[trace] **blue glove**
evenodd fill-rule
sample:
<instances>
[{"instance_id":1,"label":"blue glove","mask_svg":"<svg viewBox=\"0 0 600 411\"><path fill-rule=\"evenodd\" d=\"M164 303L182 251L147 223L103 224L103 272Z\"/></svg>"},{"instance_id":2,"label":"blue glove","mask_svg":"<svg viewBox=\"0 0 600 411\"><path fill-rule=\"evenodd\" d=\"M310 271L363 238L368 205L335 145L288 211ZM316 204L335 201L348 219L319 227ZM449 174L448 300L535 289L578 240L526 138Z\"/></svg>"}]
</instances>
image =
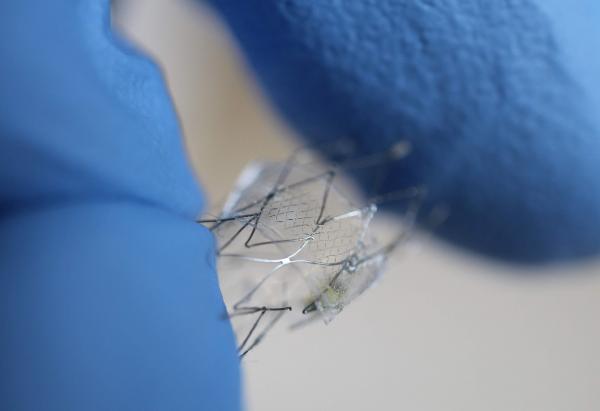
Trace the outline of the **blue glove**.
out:
<instances>
[{"instance_id":1,"label":"blue glove","mask_svg":"<svg viewBox=\"0 0 600 411\"><path fill-rule=\"evenodd\" d=\"M240 407L238 366L234 343L216 281L211 237L193 222L202 198L184 158L178 125L157 67L111 35L107 0L13 0L0 7L0 265L1 276L0 409L62 410L129 409L178 409L236 410ZM600 28L593 24L600 12L592 0L495 2L484 7L476 1L398 3L391 0L247 1L213 0L234 28L277 107L309 138L319 141L349 135L367 152L380 150L400 138L411 139L416 151L388 183L390 187L426 182L430 190L429 203L447 202L453 211L441 234L459 243L494 256L523 261L538 261L597 253L600 231L597 148L599 93L597 42Z\"/></svg>"},{"instance_id":2,"label":"blue glove","mask_svg":"<svg viewBox=\"0 0 600 411\"><path fill-rule=\"evenodd\" d=\"M452 242L494 257L528 263L567 259L593 255L600 251L600 52L600 3L596 0L518 0L500 1L460 0L210 0L232 28L250 62L276 106L303 135L316 142L342 138L352 138L364 153L380 151L402 138L411 141L414 151L411 157L395 169L386 184L389 190L422 183L430 190L426 208L442 203L450 208L450 217L438 231Z\"/></svg>"},{"instance_id":3,"label":"blue glove","mask_svg":"<svg viewBox=\"0 0 600 411\"><path fill-rule=\"evenodd\" d=\"M185 158L178 123L160 73L154 64L128 47L110 33L108 0L13 0L0 5L0 272L3 281L0 290L0 410L236 410L240 408L239 366L233 336L218 287L211 234L193 221L202 207L202 197Z\"/></svg>"}]
</instances>

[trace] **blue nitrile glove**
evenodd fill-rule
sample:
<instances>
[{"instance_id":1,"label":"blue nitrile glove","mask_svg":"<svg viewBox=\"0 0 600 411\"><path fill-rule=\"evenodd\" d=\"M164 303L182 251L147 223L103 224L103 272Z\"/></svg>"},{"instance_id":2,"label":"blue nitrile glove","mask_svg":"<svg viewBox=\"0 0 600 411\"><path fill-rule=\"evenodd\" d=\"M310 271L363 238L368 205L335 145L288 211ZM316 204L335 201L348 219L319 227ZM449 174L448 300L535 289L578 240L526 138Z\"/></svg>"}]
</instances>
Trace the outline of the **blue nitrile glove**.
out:
<instances>
[{"instance_id":1,"label":"blue nitrile glove","mask_svg":"<svg viewBox=\"0 0 600 411\"><path fill-rule=\"evenodd\" d=\"M201 197L183 157L178 126L159 72L150 62L110 37L107 0L13 0L0 5L0 270L3 280L0 295L0 410L189 409L226 410L239 408L238 371L234 343L216 283L211 238L193 222ZM599 7L590 1L514 1L510 2L436 1L395 2L388 0L250 1L214 0L234 27L273 98L289 119L311 139L327 139L351 136L367 151L377 150L400 138L410 138L417 150L389 186L427 182L431 201L449 203L453 212L442 234L463 244L497 256L530 261L586 255L597 251L600 219L596 172L599 91L597 43Z\"/></svg>"},{"instance_id":2,"label":"blue nitrile glove","mask_svg":"<svg viewBox=\"0 0 600 411\"><path fill-rule=\"evenodd\" d=\"M0 276L0 410L74 410L236 410L240 409L239 366L231 326L223 317L225 311L215 275L213 241L208 231L194 222L203 201L185 158L179 126L161 75L156 66L111 36L108 0L10 0L0 5Z\"/></svg>"},{"instance_id":3,"label":"blue nitrile glove","mask_svg":"<svg viewBox=\"0 0 600 411\"><path fill-rule=\"evenodd\" d=\"M413 155L393 172L386 185L390 190L412 184L425 184L429 190L428 205L444 204L450 207L450 217L439 229L440 234L456 243L492 256L520 262L536 262L595 255L600 249L600 4L595 0L510 0L502 1L456 0L210 0L228 22L270 97L293 126L312 141L353 138L364 153L380 151L400 139L408 139L414 146Z\"/></svg>"}]
</instances>

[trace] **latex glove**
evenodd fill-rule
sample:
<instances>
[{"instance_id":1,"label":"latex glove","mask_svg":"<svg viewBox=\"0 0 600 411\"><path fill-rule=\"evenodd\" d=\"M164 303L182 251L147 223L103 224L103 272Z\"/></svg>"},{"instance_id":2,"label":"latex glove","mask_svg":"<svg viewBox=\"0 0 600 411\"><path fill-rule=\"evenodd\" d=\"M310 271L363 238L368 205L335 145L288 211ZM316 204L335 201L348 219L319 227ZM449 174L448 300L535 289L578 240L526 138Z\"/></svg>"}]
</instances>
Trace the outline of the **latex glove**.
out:
<instances>
[{"instance_id":1,"label":"latex glove","mask_svg":"<svg viewBox=\"0 0 600 411\"><path fill-rule=\"evenodd\" d=\"M394 171L386 186L390 189L421 183L429 189L428 207L438 204L448 205L451 215L438 232L452 242L494 257L523 262L540 262L594 255L600 250L600 137L599 133L600 105L600 3L595 0L520 0L498 1L463 0L210 0L231 27L266 90L278 108L301 134L313 141L353 138L364 153L382 150L401 138L412 142L414 153Z\"/></svg>"},{"instance_id":2,"label":"latex glove","mask_svg":"<svg viewBox=\"0 0 600 411\"><path fill-rule=\"evenodd\" d=\"M3 280L0 289L0 410L238 410L240 406L239 367L233 336L218 287L214 263L213 241L209 232L194 222L203 199L185 159L178 123L160 73L154 64L112 36L109 27L109 1L17 0L3 2L0 8L0 274Z\"/></svg>"}]
</instances>

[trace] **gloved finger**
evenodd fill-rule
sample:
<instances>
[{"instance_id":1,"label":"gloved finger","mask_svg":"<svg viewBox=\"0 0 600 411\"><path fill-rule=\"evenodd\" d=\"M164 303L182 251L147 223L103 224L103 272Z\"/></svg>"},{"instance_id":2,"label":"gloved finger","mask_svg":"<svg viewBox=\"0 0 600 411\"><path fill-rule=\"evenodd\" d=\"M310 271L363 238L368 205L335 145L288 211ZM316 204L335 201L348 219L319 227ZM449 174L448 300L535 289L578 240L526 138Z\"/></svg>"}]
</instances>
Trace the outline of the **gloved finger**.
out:
<instances>
[{"instance_id":1,"label":"gloved finger","mask_svg":"<svg viewBox=\"0 0 600 411\"><path fill-rule=\"evenodd\" d=\"M223 317L224 307L217 283L214 265L213 241L208 232L194 222L203 199L184 156L179 126L159 70L154 64L118 39L110 30L109 2L92 0L71 1L15 0L0 5L0 273L2 280L0 321L3 325L0 368L0 409L62 410L101 409L239 409L239 367L231 326Z\"/></svg>"},{"instance_id":2,"label":"gloved finger","mask_svg":"<svg viewBox=\"0 0 600 411\"><path fill-rule=\"evenodd\" d=\"M0 197L3 208L19 208L48 199L56 200L106 197L131 199L156 205L190 217L196 216L201 205L201 195L185 158L179 126L160 71L154 63L117 38L110 29L110 2L89 0L48 2L40 0L11 1L4 5L1 15L0 55L1 59L0 96L2 159L0 163Z\"/></svg>"},{"instance_id":3,"label":"gloved finger","mask_svg":"<svg viewBox=\"0 0 600 411\"><path fill-rule=\"evenodd\" d=\"M4 410L240 410L239 364L230 327L215 275L213 241L208 231L201 231L187 220L162 209L128 202L103 202L99 201L43 207L3 219L0 223L0 319L2 326L0 345L0 408Z\"/></svg>"},{"instance_id":4,"label":"gloved finger","mask_svg":"<svg viewBox=\"0 0 600 411\"><path fill-rule=\"evenodd\" d=\"M387 182L387 189L424 184L428 190L427 207L442 203L450 209L449 219L437 230L444 238L487 255L520 262L543 262L596 255L600 249L600 188L598 184L600 143L600 58L596 50L600 42L600 5L592 0L569 2L530 0L494 2L465 1L325 0L247 1L211 0L229 24L270 97L289 121L310 141L319 142L346 137L354 140L364 153L381 151L400 139L412 142L413 154L393 171Z\"/></svg>"}]
</instances>

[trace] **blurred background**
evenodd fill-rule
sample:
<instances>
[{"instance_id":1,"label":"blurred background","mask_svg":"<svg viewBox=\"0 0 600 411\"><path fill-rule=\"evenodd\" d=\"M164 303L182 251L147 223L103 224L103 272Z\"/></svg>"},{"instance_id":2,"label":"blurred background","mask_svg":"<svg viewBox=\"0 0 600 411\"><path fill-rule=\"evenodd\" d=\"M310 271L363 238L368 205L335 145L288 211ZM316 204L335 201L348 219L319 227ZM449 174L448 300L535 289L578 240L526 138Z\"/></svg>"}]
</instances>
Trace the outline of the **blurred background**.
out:
<instances>
[{"instance_id":1,"label":"blurred background","mask_svg":"<svg viewBox=\"0 0 600 411\"><path fill-rule=\"evenodd\" d=\"M291 333L279 327L243 363L245 400L250 411L294 410L462 410L600 410L600 263L589 263L541 269L524 269L486 261L425 237L418 244L395 255L381 283L350 306L330 325L319 324ZM124 34L154 57L163 69L182 123L190 157L210 201L217 202L226 196L241 169L252 159L284 159L299 140L273 113L248 72L233 41L216 16L199 1L173 0L119 0L114 7L115 23ZM379 221L379 230L392 230L394 224Z\"/></svg>"}]
</instances>

